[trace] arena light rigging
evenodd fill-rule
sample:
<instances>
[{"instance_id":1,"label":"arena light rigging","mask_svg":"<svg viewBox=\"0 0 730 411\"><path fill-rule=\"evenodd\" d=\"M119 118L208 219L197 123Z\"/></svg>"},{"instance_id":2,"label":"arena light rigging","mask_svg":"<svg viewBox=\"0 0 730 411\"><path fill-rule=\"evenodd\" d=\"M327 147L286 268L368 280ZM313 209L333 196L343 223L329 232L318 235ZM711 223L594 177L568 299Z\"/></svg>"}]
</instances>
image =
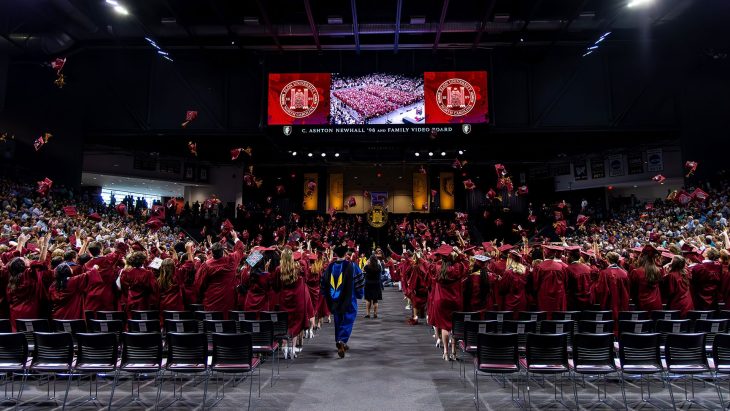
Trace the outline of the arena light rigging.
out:
<instances>
[{"instance_id":1,"label":"arena light rigging","mask_svg":"<svg viewBox=\"0 0 730 411\"><path fill-rule=\"evenodd\" d=\"M648 6L654 3L654 0L632 0L628 2L627 6L628 8L632 8Z\"/></svg>"},{"instance_id":2,"label":"arena light rigging","mask_svg":"<svg viewBox=\"0 0 730 411\"><path fill-rule=\"evenodd\" d=\"M603 34L590 46L586 48L584 53L581 57L585 57L591 54L599 48L599 44L605 40L611 33L612 32L608 31Z\"/></svg>"}]
</instances>

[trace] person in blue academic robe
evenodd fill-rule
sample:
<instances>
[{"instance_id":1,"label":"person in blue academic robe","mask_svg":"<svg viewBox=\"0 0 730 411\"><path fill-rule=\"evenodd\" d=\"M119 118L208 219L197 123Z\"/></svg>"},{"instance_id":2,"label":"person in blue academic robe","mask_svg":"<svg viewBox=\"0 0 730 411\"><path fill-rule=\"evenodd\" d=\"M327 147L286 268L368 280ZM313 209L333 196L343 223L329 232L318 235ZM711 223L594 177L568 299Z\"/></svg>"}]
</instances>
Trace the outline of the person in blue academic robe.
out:
<instances>
[{"instance_id":1,"label":"person in blue academic robe","mask_svg":"<svg viewBox=\"0 0 730 411\"><path fill-rule=\"evenodd\" d=\"M321 296L324 296L334 319L336 345L339 357L343 358L349 348L347 344L357 315L357 299L364 298L364 277L358 265L346 259L347 247L341 246L334 249L337 258L326 268L321 280Z\"/></svg>"}]
</instances>

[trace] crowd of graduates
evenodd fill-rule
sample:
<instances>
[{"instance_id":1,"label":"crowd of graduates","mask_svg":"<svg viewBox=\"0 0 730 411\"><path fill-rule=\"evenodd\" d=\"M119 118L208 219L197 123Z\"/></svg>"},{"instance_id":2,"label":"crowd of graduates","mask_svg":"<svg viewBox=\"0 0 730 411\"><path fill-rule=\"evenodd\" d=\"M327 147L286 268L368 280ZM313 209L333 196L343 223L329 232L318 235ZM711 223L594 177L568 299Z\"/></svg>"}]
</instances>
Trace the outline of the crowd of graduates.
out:
<instances>
[{"instance_id":1,"label":"crowd of graduates","mask_svg":"<svg viewBox=\"0 0 730 411\"><path fill-rule=\"evenodd\" d=\"M562 237L545 238L522 233L520 241L472 243L467 215L458 212L451 222L442 218L393 220L389 239L398 241L384 251L374 241L360 217L319 216L303 219L293 214L285 221L271 214L268 223L241 227L247 220L224 221L197 243L159 205L130 215L126 209L101 205L93 196L80 195L62 187L37 191L33 186L3 179L0 183L1 224L0 239L0 317L13 320L35 318L82 319L97 311L182 310L199 303L208 312L284 310L289 314L288 324L294 347L285 349L286 356L296 356L303 337L310 337L330 314L322 292L327 286L320 281L326 268L339 257L357 262L362 269L370 255L374 257L371 267L380 267L403 292L410 311L408 322L415 325L423 317L434 329L445 360L453 359L453 344L449 337L453 312L499 310L516 313L533 309L548 312L602 308L614 312L614 320L633 303L638 310L677 309L683 317L690 310L714 309L730 300L730 243L727 232L727 189L710 190L711 198L685 204L667 201L624 211L623 217L571 227ZM382 297L375 292L373 305ZM269 228L273 231L267 236L261 234Z\"/></svg>"}]
</instances>

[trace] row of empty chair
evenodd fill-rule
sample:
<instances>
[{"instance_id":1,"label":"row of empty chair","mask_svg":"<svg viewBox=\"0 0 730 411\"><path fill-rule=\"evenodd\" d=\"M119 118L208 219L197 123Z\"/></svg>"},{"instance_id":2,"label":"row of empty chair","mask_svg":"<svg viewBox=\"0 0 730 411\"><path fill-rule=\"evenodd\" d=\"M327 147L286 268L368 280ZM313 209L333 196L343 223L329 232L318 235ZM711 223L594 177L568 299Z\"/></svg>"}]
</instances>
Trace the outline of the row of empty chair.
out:
<instances>
[{"instance_id":1,"label":"row of empty chair","mask_svg":"<svg viewBox=\"0 0 730 411\"><path fill-rule=\"evenodd\" d=\"M21 383L17 398L17 406L21 403L24 384L29 376L67 377L67 383L62 405L66 408L71 381L74 376L94 376L101 374L113 376L108 407L112 405L114 393L121 372L132 375L132 396L129 400L139 403L141 397L134 395L134 381L141 375L152 375L161 380L168 374L173 377L173 401L180 400L175 385L176 378L186 375L195 374L204 376L203 409L206 405L208 381L211 375L227 374L251 377L249 385L249 408L254 372L258 370L260 396L260 360L254 355L265 353L272 356L276 346L258 346L254 333L213 333L210 347L205 333L182 333L170 332L165 337L168 349L163 354L163 336L159 333L123 333L120 341L115 333L78 333L73 336L67 332L34 332L34 350L29 350L26 338L22 333L0 333L0 372L21 376ZM161 382L157 386L156 406L159 404L162 387ZM89 395L85 400L98 400L91 396L91 377ZM216 402L224 397L225 390L219 397L217 388Z\"/></svg>"},{"instance_id":2,"label":"row of empty chair","mask_svg":"<svg viewBox=\"0 0 730 411\"><path fill-rule=\"evenodd\" d=\"M612 405L613 408L630 408L626 397L625 378L637 377L641 388L641 402L651 401L651 397L645 397L643 383L646 376L657 376L668 388L672 404L675 409L678 405L674 395L674 389L671 379L687 379L694 385L694 376L705 376L714 380L720 405L713 404L710 409L726 406L719 379L730 377L730 334L717 334L712 344L711 357L707 355L706 333L668 333L663 345L658 333L639 334L627 332L620 335L616 352L613 333L578 333L573 336L572 357L568 352L568 333L553 333L539 334L530 332L526 334L524 353L522 353L518 333L477 333L474 355L474 382L476 405L479 409L479 376L484 374L515 375L518 397L514 398L514 388L512 384L512 399L521 407L531 408L529 381L536 376L554 376L556 387L560 376L560 398L556 394L554 400L566 408L573 408L564 402L562 389L563 377L567 376L572 380L575 408L589 406L579 402L576 375L594 376L603 381L603 399L598 385L598 402L607 402L607 376L613 374L619 379L623 401ZM695 401L693 385L689 400ZM654 404L658 409L667 408L661 404ZM520 400L521 386L525 393Z\"/></svg>"}]
</instances>

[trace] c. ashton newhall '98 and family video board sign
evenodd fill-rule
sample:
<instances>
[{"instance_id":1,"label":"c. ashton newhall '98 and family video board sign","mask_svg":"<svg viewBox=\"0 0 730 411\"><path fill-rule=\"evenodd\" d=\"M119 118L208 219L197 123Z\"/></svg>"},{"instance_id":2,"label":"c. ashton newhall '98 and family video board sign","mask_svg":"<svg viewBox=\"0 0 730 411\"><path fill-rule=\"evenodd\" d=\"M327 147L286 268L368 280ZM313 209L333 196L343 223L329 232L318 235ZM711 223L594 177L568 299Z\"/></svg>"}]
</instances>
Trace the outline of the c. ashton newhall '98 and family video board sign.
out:
<instances>
[{"instance_id":1,"label":"c. ashton newhall '98 and family video board sign","mask_svg":"<svg viewBox=\"0 0 730 411\"><path fill-rule=\"evenodd\" d=\"M358 76L351 76L333 73L269 73L268 102L268 126L282 126L283 135L300 134L323 135L333 133L373 134L378 133L458 133L469 134L472 130L472 124L489 123L487 76L486 71L469 71L465 72L426 72L419 75L376 73Z\"/></svg>"}]
</instances>

